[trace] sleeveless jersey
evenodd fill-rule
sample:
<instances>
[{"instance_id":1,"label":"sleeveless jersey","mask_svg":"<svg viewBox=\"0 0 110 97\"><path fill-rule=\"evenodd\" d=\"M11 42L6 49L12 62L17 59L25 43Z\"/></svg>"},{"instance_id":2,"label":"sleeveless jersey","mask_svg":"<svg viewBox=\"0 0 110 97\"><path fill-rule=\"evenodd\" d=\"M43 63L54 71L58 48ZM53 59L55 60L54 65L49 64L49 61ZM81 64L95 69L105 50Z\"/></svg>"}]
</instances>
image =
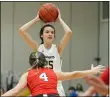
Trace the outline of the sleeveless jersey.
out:
<instances>
[{"instance_id":1,"label":"sleeveless jersey","mask_svg":"<svg viewBox=\"0 0 110 97\"><path fill-rule=\"evenodd\" d=\"M50 65L51 63L53 66L53 70L56 71L63 71L61 69L61 65L62 65L60 57L57 49L56 45L52 44L52 47L50 49L46 49L44 46L44 44L41 44L38 49L38 51L43 53L47 58L46 58Z\"/></svg>"},{"instance_id":2,"label":"sleeveless jersey","mask_svg":"<svg viewBox=\"0 0 110 97\"><path fill-rule=\"evenodd\" d=\"M27 83L29 83L27 85L32 95L33 96L41 94L58 94L57 89L57 77L55 73L52 69L46 68L40 68L37 70L38 69L33 69L28 71Z\"/></svg>"}]
</instances>

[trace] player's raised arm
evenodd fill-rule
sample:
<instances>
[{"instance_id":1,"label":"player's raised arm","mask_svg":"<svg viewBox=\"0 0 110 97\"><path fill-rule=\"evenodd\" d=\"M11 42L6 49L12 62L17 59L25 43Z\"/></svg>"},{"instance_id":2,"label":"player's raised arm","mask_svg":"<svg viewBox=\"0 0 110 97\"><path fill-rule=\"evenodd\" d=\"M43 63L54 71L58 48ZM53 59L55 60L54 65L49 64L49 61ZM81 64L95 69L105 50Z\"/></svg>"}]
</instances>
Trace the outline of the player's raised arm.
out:
<instances>
[{"instance_id":1,"label":"player's raised arm","mask_svg":"<svg viewBox=\"0 0 110 97\"><path fill-rule=\"evenodd\" d=\"M20 93L27 85L27 74L29 73L26 73L22 75L20 79L18 84L12 89L8 91L2 95L0 96L6 96L4 97L9 96L15 96L19 94L17 93Z\"/></svg>"},{"instance_id":2,"label":"player's raised arm","mask_svg":"<svg viewBox=\"0 0 110 97\"><path fill-rule=\"evenodd\" d=\"M72 35L72 31L66 23L65 23L61 17L60 10L58 10L59 12L58 20L62 26L65 32L65 33L63 37L60 41L60 43L59 43L57 48L60 55L60 57L66 45L69 41Z\"/></svg>"},{"instance_id":3,"label":"player's raised arm","mask_svg":"<svg viewBox=\"0 0 110 97\"><path fill-rule=\"evenodd\" d=\"M34 24L40 20L39 18L39 14L38 13L37 17L36 17L27 23L23 25L23 26L19 28L19 32L27 44L35 51L37 51L37 50L39 46L40 45L31 38L31 37L27 32L28 29Z\"/></svg>"}]
</instances>

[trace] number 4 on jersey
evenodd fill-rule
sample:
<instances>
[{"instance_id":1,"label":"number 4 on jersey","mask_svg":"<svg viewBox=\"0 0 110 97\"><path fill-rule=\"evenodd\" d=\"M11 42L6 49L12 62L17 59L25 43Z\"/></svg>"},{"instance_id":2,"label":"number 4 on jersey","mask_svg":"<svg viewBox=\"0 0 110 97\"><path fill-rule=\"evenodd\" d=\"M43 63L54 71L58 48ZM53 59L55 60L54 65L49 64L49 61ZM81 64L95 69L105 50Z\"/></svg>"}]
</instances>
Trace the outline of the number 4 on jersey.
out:
<instances>
[{"instance_id":1,"label":"number 4 on jersey","mask_svg":"<svg viewBox=\"0 0 110 97\"><path fill-rule=\"evenodd\" d=\"M46 73L42 73L39 77L45 81L48 81L48 77L47 77Z\"/></svg>"}]
</instances>

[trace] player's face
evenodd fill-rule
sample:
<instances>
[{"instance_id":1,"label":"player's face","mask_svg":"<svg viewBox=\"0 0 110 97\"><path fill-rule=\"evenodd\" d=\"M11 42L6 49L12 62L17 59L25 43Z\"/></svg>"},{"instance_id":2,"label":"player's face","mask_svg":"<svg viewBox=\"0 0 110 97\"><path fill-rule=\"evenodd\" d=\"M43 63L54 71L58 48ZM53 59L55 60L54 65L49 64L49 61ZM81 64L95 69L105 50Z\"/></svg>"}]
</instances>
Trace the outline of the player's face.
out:
<instances>
[{"instance_id":1,"label":"player's face","mask_svg":"<svg viewBox=\"0 0 110 97\"><path fill-rule=\"evenodd\" d=\"M51 43L52 43L54 39L55 34L54 36L55 33L53 28L51 27L45 27L44 30L43 35L41 37L43 38L44 42L48 43L46 42Z\"/></svg>"}]
</instances>

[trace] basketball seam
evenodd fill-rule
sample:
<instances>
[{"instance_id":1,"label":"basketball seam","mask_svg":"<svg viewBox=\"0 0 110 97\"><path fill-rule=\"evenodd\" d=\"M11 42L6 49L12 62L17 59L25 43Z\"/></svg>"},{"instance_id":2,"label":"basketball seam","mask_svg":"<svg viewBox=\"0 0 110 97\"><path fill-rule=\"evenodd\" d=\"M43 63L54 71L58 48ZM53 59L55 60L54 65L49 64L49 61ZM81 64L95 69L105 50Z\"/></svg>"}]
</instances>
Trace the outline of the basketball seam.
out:
<instances>
[{"instance_id":1,"label":"basketball seam","mask_svg":"<svg viewBox=\"0 0 110 97\"><path fill-rule=\"evenodd\" d=\"M44 22L48 22L43 18L42 12L40 12L41 16L41 18Z\"/></svg>"},{"instance_id":2,"label":"basketball seam","mask_svg":"<svg viewBox=\"0 0 110 97\"><path fill-rule=\"evenodd\" d=\"M55 7L50 4L55 10L58 8L55 6ZM55 8L56 8L56 9L55 9Z\"/></svg>"},{"instance_id":3,"label":"basketball seam","mask_svg":"<svg viewBox=\"0 0 110 97\"><path fill-rule=\"evenodd\" d=\"M51 15L47 9L43 6L51 16L53 19L54 20L53 16Z\"/></svg>"}]
</instances>

